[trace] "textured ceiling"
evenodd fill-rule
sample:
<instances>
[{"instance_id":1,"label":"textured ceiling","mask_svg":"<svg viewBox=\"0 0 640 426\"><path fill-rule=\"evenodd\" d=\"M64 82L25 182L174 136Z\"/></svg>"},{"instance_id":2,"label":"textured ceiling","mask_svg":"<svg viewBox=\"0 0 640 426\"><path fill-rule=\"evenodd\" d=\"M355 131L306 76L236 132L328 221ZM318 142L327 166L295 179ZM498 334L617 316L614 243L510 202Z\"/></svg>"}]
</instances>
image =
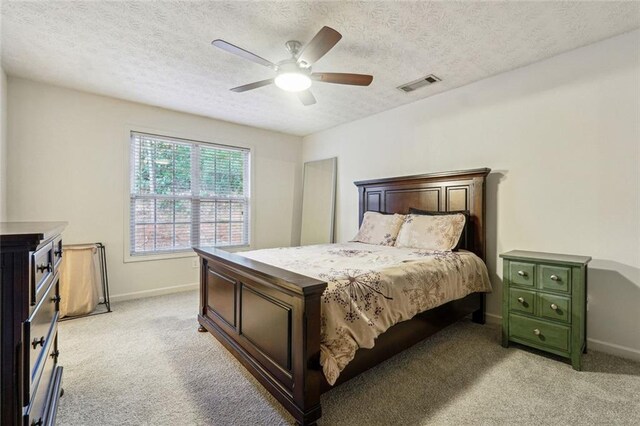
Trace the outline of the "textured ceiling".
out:
<instances>
[{"instance_id":1,"label":"textured ceiling","mask_svg":"<svg viewBox=\"0 0 640 426\"><path fill-rule=\"evenodd\" d=\"M5 71L9 74L115 97L298 135L305 135L407 103L640 27L640 2L222 2L18 2L4 0L2 4L2 61ZM306 43L324 24L342 32L343 38L328 54L314 65L314 71L352 72L374 74L374 81L370 87L354 87L314 83L312 89L319 103L308 107L302 106L295 95L270 86L239 94L230 92L229 88L273 76L273 71L210 46L212 39L221 38L275 62L287 58L283 43L291 38ZM395 87L430 73L439 76L443 81L409 94L402 93Z\"/></svg>"}]
</instances>

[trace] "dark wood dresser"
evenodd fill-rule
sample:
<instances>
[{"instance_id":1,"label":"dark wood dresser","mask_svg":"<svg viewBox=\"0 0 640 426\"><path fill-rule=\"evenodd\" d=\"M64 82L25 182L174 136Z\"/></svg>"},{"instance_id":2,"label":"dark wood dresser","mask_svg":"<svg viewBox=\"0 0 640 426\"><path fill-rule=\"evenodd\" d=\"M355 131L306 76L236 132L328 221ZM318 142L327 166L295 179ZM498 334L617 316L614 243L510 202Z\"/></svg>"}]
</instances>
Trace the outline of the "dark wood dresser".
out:
<instances>
[{"instance_id":1,"label":"dark wood dresser","mask_svg":"<svg viewBox=\"0 0 640 426\"><path fill-rule=\"evenodd\" d=\"M1 368L0 373L1 396L0 401L0 422L3 426L18 425L33 426L54 425L58 400L61 395L62 367L58 365L57 328L59 305L59 268L62 258L62 242L60 234L67 224L60 222L2 222L0 226L0 256L1 260L0 307Z\"/></svg>"}]
</instances>

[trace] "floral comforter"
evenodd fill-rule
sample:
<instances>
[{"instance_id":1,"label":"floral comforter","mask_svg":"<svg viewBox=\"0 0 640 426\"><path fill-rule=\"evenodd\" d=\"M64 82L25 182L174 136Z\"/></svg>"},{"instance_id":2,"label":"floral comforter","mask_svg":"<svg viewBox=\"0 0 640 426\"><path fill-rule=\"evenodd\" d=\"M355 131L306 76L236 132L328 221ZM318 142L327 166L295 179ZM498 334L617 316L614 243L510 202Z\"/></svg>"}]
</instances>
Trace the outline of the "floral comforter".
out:
<instances>
[{"instance_id":1,"label":"floral comforter","mask_svg":"<svg viewBox=\"0 0 640 426\"><path fill-rule=\"evenodd\" d=\"M411 318L416 314L475 292L491 292L491 287L486 266L478 256L468 251L444 252L382 246L351 242L347 243L257 250L237 254L265 263L329 282L322 298L321 363L328 382L333 385L341 372L352 359L359 348L373 348L376 337L397 323Z\"/></svg>"}]
</instances>

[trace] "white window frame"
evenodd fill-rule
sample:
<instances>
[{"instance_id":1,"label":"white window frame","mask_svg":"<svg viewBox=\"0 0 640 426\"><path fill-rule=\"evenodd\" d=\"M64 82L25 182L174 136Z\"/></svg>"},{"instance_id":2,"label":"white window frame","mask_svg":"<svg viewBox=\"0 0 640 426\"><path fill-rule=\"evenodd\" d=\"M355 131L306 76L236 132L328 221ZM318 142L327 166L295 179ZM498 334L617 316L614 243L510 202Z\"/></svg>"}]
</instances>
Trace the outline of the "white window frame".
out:
<instances>
[{"instance_id":1,"label":"white window frame","mask_svg":"<svg viewBox=\"0 0 640 426\"><path fill-rule=\"evenodd\" d=\"M248 245L222 246L225 251L233 252L254 249L253 237L255 228L254 178L255 168L253 158L255 148L253 143L215 139L196 134L177 134L171 131L129 125L125 128L124 147L124 207L124 236L123 259L124 263L198 257L192 249L162 253L137 254L131 255L131 232L130 228L131 214L130 204L131 190L131 139L132 133L144 133L170 139L175 139L207 145L234 148L248 149L248 182L249 187L248 208Z\"/></svg>"}]
</instances>

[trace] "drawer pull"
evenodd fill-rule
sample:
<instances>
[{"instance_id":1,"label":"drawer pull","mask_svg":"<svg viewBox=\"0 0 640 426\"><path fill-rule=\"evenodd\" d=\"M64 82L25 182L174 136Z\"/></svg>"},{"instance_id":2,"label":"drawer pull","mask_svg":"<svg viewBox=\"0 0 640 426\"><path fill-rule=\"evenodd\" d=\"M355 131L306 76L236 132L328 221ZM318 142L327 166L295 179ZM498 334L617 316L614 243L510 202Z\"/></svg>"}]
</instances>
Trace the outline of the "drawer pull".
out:
<instances>
[{"instance_id":1,"label":"drawer pull","mask_svg":"<svg viewBox=\"0 0 640 426\"><path fill-rule=\"evenodd\" d=\"M32 341L32 345L34 349L36 349L38 345L43 346L44 346L45 338L43 335L40 339L37 339L37 338Z\"/></svg>"},{"instance_id":2,"label":"drawer pull","mask_svg":"<svg viewBox=\"0 0 640 426\"><path fill-rule=\"evenodd\" d=\"M551 309L555 311L556 310L558 309L558 306L554 303L553 302L550 306Z\"/></svg>"},{"instance_id":3,"label":"drawer pull","mask_svg":"<svg viewBox=\"0 0 640 426\"><path fill-rule=\"evenodd\" d=\"M538 329L534 329L533 332L536 336L539 336L541 333L542 332Z\"/></svg>"},{"instance_id":4,"label":"drawer pull","mask_svg":"<svg viewBox=\"0 0 640 426\"><path fill-rule=\"evenodd\" d=\"M516 273L520 276L525 277L527 276L527 273L525 271L520 270Z\"/></svg>"},{"instance_id":5,"label":"drawer pull","mask_svg":"<svg viewBox=\"0 0 640 426\"><path fill-rule=\"evenodd\" d=\"M56 349L56 350L51 353L50 356L52 358L57 359L59 355L59 350Z\"/></svg>"},{"instance_id":6,"label":"drawer pull","mask_svg":"<svg viewBox=\"0 0 640 426\"><path fill-rule=\"evenodd\" d=\"M57 257L61 257L63 252L63 250L61 249L57 250L54 250L54 255Z\"/></svg>"},{"instance_id":7,"label":"drawer pull","mask_svg":"<svg viewBox=\"0 0 640 426\"><path fill-rule=\"evenodd\" d=\"M521 302L521 304L525 302L525 299L522 297L520 297L517 299L520 304Z\"/></svg>"},{"instance_id":8,"label":"drawer pull","mask_svg":"<svg viewBox=\"0 0 640 426\"><path fill-rule=\"evenodd\" d=\"M54 303L59 303L61 301L61 297L60 295L56 295L52 297L51 300Z\"/></svg>"},{"instance_id":9,"label":"drawer pull","mask_svg":"<svg viewBox=\"0 0 640 426\"><path fill-rule=\"evenodd\" d=\"M560 278L556 275L554 274L550 276L550 279L554 281L560 281Z\"/></svg>"},{"instance_id":10,"label":"drawer pull","mask_svg":"<svg viewBox=\"0 0 640 426\"><path fill-rule=\"evenodd\" d=\"M38 272L43 272L45 271L50 272L51 270L51 263L47 263L47 264L36 265L38 266L36 268Z\"/></svg>"},{"instance_id":11,"label":"drawer pull","mask_svg":"<svg viewBox=\"0 0 640 426\"><path fill-rule=\"evenodd\" d=\"M43 425L43 421L42 417L37 420L38 421L34 420L31 422L31 426L41 426Z\"/></svg>"}]
</instances>

